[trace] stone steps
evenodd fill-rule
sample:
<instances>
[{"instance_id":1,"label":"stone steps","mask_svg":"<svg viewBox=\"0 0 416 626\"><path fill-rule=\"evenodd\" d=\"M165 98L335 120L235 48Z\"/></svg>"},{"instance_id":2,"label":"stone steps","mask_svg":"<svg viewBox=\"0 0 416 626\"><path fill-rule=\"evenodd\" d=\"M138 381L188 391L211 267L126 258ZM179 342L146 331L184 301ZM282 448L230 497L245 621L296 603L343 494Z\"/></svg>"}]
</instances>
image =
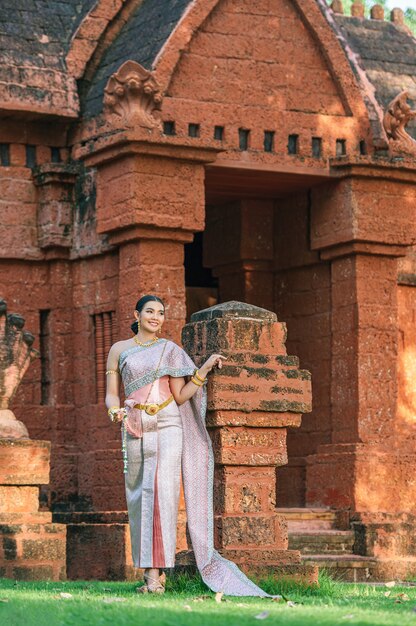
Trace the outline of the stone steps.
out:
<instances>
[{"instance_id":1,"label":"stone steps","mask_svg":"<svg viewBox=\"0 0 416 626\"><path fill-rule=\"evenodd\" d=\"M376 559L352 554L348 555L314 554L302 554L302 561L306 564L315 565L319 567L320 571L324 570L334 578L347 582L367 582L373 580L376 575L377 565Z\"/></svg>"},{"instance_id":2,"label":"stone steps","mask_svg":"<svg viewBox=\"0 0 416 626\"><path fill-rule=\"evenodd\" d=\"M284 515L287 520L289 532L297 532L319 530L329 530L334 529L337 522L337 515L335 511L322 508L278 508L277 513Z\"/></svg>"},{"instance_id":3,"label":"stone steps","mask_svg":"<svg viewBox=\"0 0 416 626\"><path fill-rule=\"evenodd\" d=\"M301 551L302 563L318 566L320 570L325 570L334 578L351 582L364 582L373 579L376 575L377 563L375 559L354 554L354 531L345 528L345 519L335 511L322 508L290 508L277 510L288 520L289 549Z\"/></svg>"},{"instance_id":4,"label":"stone steps","mask_svg":"<svg viewBox=\"0 0 416 626\"><path fill-rule=\"evenodd\" d=\"M350 554L353 552L354 540L354 535L353 531L348 531L333 529L324 529L326 530L289 531L289 549L294 550L299 550L303 555L314 554Z\"/></svg>"}]
</instances>

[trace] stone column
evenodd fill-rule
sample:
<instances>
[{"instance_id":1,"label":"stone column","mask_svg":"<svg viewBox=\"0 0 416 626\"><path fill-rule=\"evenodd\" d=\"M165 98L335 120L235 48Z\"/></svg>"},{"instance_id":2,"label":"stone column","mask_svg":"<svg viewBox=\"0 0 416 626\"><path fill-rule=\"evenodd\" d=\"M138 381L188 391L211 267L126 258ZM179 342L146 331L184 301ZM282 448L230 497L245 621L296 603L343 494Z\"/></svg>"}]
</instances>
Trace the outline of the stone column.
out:
<instances>
[{"instance_id":1,"label":"stone column","mask_svg":"<svg viewBox=\"0 0 416 626\"><path fill-rule=\"evenodd\" d=\"M213 269L213 274L219 278L219 301L240 300L270 309L274 308L273 291L273 201L261 199L245 199L231 204L207 207L207 223L204 235L204 265Z\"/></svg>"},{"instance_id":2,"label":"stone column","mask_svg":"<svg viewBox=\"0 0 416 626\"><path fill-rule=\"evenodd\" d=\"M240 302L227 302L193 314L183 331L183 347L198 364L216 351L227 356L224 368L215 370L209 377L207 423L213 442L215 462L214 506L215 522L215 544L222 554L250 571L301 570L299 552L288 550L287 523L284 516L276 513L276 466L287 464L286 428L300 426L301 414L311 410L311 385L309 372L299 369L298 358L287 356L285 347L286 329L273 312Z\"/></svg>"},{"instance_id":3,"label":"stone column","mask_svg":"<svg viewBox=\"0 0 416 626\"><path fill-rule=\"evenodd\" d=\"M376 575L381 578L414 575L415 569L412 543L416 527L416 516L409 515L416 497L416 484L413 478L416 456L397 434L400 430L397 411L398 327L397 288L397 257L405 255L408 247L415 241L416 171L412 167L397 169L387 162L374 164L370 157L360 164L337 163L333 173L341 180L313 193L311 246L320 251L320 258L331 261L332 341L331 386L331 444L319 446L317 454L308 457L307 478L307 505L328 506L349 511L356 529L356 552L378 558Z\"/></svg>"},{"instance_id":4,"label":"stone column","mask_svg":"<svg viewBox=\"0 0 416 626\"><path fill-rule=\"evenodd\" d=\"M395 505L393 491L388 495L390 481L397 470L396 442L394 437L397 396L397 263L395 257L373 254L357 254L333 259L331 264L332 306L331 425L331 444L321 445L317 454L309 457L307 476L307 502L311 505L322 505L361 511L391 510Z\"/></svg>"},{"instance_id":5,"label":"stone column","mask_svg":"<svg viewBox=\"0 0 416 626\"><path fill-rule=\"evenodd\" d=\"M163 335L179 342L181 330L185 322L186 314L184 264L184 242L192 238L180 231L168 239L149 238L127 242L119 246L119 266L120 270L118 310L120 333L121 337L129 336L130 326L133 321L133 311L139 297L147 293L155 294L163 299L166 305L165 323L163 331Z\"/></svg>"}]
</instances>

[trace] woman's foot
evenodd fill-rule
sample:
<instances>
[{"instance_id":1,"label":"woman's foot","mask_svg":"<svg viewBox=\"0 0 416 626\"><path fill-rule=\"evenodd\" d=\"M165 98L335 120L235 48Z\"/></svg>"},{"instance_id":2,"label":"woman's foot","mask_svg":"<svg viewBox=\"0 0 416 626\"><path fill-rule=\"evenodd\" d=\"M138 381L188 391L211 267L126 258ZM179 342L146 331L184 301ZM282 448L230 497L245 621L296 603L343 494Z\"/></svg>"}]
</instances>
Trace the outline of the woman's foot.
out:
<instances>
[{"instance_id":1,"label":"woman's foot","mask_svg":"<svg viewBox=\"0 0 416 626\"><path fill-rule=\"evenodd\" d=\"M165 573L159 574L159 569L150 569L145 571L144 576L145 584L137 589L137 593L152 593L163 594L165 591L165 587L166 577Z\"/></svg>"}]
</instances>

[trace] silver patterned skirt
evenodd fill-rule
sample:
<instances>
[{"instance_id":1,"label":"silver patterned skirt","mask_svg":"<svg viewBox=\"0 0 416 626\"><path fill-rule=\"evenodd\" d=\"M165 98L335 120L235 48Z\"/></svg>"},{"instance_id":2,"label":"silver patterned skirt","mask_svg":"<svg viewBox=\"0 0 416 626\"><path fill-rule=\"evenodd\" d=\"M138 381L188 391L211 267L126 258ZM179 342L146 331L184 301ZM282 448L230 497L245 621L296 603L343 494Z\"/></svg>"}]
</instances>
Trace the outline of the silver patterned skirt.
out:
<instances>
[{"instance_id":1,"label":"silver patterned skirt","mask_svg":"<svg viewBox=\"0 0 416 626\"><path fill-rule=\"evenodd\" d=\"M143 438L135 438L126 432L126 442L128 466L125 482L130 529L133 561L135 567L146 568L174 568L176 545L177 521L180 487L182 448L182 422L177 403L173 401L153 417L142 411Z\"/></svg>"}]
</instances>

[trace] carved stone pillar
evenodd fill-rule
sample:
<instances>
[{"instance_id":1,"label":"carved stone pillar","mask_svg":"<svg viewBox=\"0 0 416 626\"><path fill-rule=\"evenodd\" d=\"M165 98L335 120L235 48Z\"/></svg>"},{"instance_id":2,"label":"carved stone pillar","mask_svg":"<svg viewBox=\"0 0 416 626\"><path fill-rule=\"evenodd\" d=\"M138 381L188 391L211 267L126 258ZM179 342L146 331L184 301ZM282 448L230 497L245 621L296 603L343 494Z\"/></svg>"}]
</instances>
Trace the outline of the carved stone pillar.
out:
<instances>
[{"instance_id":1,"label":"carved stone pillar","mask_svg":"<svg viewBox=\"0 0 416 626\"><path fill-rule=\"evenodd\" d=\"M299 369L298 358L287 356L285 347L286 333L285 324L277 321L276 315L270 311L240 302L227 302L193 314L183 331L183 347L198 364L215 352L223 353L227 358L223 368L210 374L208 386L208 401L207 424L212 438L215 462L214 506L215 522L215 544L222 554L250 571L301 571L299 552L288 550L287 523L284 516L276 513L276 466L287 464L286 428L300 426L301 414L311 410L311 385L309 372Z\"/></svg>"},{"instance_id":2,"label":"carved stone pillar","mask_svg":"<svg viewBox=\"0 0 416 626\"><path fill-rule=\"evenodd\" d=\"M208 207L206 228L204 234L204 265L213 268L213 274L219 278L219 297L221 301L232 300L241 300L261 306L268 309L273 309L273 201L260 199L245 199L228 205Z\"/></svg>"}]
</instances>

